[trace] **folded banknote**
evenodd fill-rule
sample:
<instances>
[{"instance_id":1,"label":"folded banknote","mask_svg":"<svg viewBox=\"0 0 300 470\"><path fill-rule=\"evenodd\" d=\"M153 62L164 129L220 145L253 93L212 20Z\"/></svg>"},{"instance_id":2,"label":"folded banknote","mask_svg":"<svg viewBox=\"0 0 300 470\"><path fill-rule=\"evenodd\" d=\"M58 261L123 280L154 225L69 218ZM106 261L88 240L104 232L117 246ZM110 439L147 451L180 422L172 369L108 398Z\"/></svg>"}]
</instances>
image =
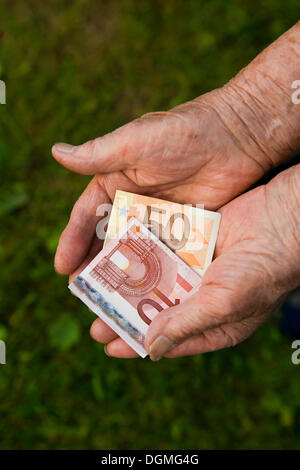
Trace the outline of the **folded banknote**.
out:
<instances>
[{"instance_id":1,"label":"folded banknote","mask_svg":"<svg viewBox=\"0 0 300 470\"><path fill-rule=\"evenodd\" d=\"M143 345L148 326L156 315L166 308L179 304L197 291L201 284L201 277L177 256L140 222L134 216L128 221L114 237L69 286L70 290L77 296L96 314L104 321L141 356L145 357L147 353Z\"/></svg>"},{"instance_id":2,"label":"folded banknote","mask_svg":"<svg viewBox=\"0 0 300 470\"><path fill-rule=\"evenodd\" d=\"M220 223L221 214L216 212L205 210L201 207L194 207L190 205L185 205L150 197L118 190L116 193L107 229L104 246L111 241L121 228L125 226L132 216L136 217L139 220L153 233L170 248L186 263L202 276L212 260Z\"/></svg>"}]
</instances>

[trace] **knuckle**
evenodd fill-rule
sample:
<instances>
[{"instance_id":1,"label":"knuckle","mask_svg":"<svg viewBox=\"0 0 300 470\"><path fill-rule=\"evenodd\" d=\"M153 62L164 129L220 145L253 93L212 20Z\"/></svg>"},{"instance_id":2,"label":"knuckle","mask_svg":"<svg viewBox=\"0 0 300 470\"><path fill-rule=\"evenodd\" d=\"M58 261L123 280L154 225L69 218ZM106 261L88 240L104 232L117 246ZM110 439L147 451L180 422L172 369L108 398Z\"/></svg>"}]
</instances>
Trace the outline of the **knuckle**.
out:
<instances>
[{"instance_id":1,"label":"knuckle","mask_svg":"<svg viewBox=\"0 0 300 470\"><path fill-rule=\"evenodd\" d=\"M233 329L228 328L226 331L225 329L221 327L222 332L223 331L226 343L226 347L233 347L235 346L240 342L237 334L233 330Z\"/></svg>"},{"instance_id":2,"label":"knuckle","mask_svg":"<svg viewBox=\"0 0 300 470\"><path fill-rule=\"evenodd\" d=\"M228 321L234 316L236 311L235 300L234 298L236 294L234 292L223 287L217 288L215 285L210 287L204 292L202 293L200 288L198 300L197 316L197 320L200 330L203 322L208 323L211 327L216 326L221 322Z\"/></svg>"},{"instance_id":3,"label":"knuckle","mask_svg":"<svg viewBox=\"0 0 300 470\"><path fill-rule=\"evenodd\" d=\"M82 205L80 200L78 200L75 204L71 213L70 218L70 222L72 226L73 233L75 233L86 227L87 211Z\"/></svg>"}]
</instances>

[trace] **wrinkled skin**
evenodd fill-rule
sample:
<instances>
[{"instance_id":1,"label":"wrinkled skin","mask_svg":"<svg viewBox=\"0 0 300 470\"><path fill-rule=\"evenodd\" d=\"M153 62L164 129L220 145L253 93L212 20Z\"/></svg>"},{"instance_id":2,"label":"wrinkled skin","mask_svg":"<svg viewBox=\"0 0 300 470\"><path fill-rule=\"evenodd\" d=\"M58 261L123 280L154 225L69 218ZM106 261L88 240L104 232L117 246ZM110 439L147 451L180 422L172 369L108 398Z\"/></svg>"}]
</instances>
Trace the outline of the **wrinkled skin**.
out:
<instances>
[{"instance_id":1,"label":"wrinkled skin","mask_svg":"<svg viewBox=\"0 0 300 470\"><path fill-rule=\"evenodd\" d=\"M60 150L59 144L53 148L53 155L64 166L74 171L85 174L96 174L74 207L69 223L61 237L56 255L55 264L57 271L63 274L71 274L71 279L83 269L101 248L101 244L95 236L95 228L99 218L95 215L97 207L102 203L112 201L116 189L146 194L184 203L203 203L207 209L217 209L223 206L221 227L216 250L216 258L205 274L200 292L180 306L168 309L157 316L150 326L146 340L146 347L155 361L167 352L168 358L210 351L236 344L251 334L276 308L284 296L299 283L299 276L290 253L290 244L285 240L277 220L279 210L276 200L285 205L282 212L287 212L286 207L296 205L295 197L289 202L288 191L278 200L278 178L265 187L258 188L230 202L233 198L247 189L269 169L273 162L265 156L265 151L255 141L252 129L247 138L247 126L243 124L243 139L239 140L238 124L231 106L224 105L228 100L232 90L227 86L176 108L169 112L149 114L105 136L67 151ZM107 352L111 355L121 357L136 357L135 352L126 344L101 320L96 319L91 329L92 336L97 340L108 345ZM165 348L151 346L155 338L162 335L168 338L169 343ZM285 184L290 188L293 177L285 174ZM289 234L294 246L299 250L294 234ZM289 224L290 215L285 215ZM285 224L283 230L288 231Z\"/></svg>"},{"instance_id":2,"label":"wrinkled skin","mask_svg":"<svg viewBox=\"0 0 300 470\"><path fill-rule=\"evenodd\" d=\"M281 174L270 183L249 192L229 203L222 209L222 222L216 249L216 258L204 275L202 286L194 298L190 298L182 308L175 307L164 312L153 321L146 342L148 349L153 339L160 335L166 336L174 344L183 343L173 349L169 356L174 357L200 353L235 345L245 339L276 310L288 292L300 284L300 266L299 262L300 246L300 217L297 210L299 202L300 176L300 164L296 169L292 169ZM115 347L112 342L109 351Z\"/></svg>"},{"instance_id":3,"label":"wrinkled skin","mask_svg":"<svg viewBox=\"0 0 300 470\"><path fill-rule=\"evenodd\" d=\"M97 220L96 209L101 203L112 202L116 189L140 193L184 203L203 203L206 209L216 210L248 188L271 167L270 161L266 161L264 153L250 136L243 135L243 142L239 141L236 135L240 130L231 107L224 108L219 105L230 92L228 88L224 87L178 107L168 112L148 114L104 136L73 148L73 152L60 152L58 145L53 147L53 156L66 168L84 174L96 175L75 205L69 223L62 236L56 254L55 265L58 272L64 274L70 274L82 263L87 254L94 236Z\"/></svg>"},{"instance_id":4,"label":"wrinkled skin","mask_svg":"<svg viewBox=\"0 0 300 470\"><path fill-rule=\"evenodd\" d=\"M166 336L174 347L167 357L176 357L201 353L235 345L245 339L277 309L287 293L300 283L300 268L299 264L300 242L297 237L300 231L300 218L297 212L300 184L300 164L295 173L294 169L284 172L270 183L249 192L229 203L222 209L222 221L216 249L216 258L206 272L199 292L179 307L172 307L162 312L154 320L149 329L146 340L146 346L148 350L153 340L160 335ZM100 321L96 320L92 328L92 337L101 342L109 342L108 351L110 355L121 357L135 357L136 355L129 347Z\"/></svg>"}]
</instances>

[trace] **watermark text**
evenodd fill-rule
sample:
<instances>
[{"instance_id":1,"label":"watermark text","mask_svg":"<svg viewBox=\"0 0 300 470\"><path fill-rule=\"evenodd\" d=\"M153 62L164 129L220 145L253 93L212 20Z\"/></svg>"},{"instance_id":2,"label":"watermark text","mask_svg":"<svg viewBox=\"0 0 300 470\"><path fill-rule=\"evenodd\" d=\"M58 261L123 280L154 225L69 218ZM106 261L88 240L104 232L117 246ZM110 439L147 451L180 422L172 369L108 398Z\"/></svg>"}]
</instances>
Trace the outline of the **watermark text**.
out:
<instances>
[{"instance_id":1,"label":"watermark text","mask_svg":"<svg viewBox=\"0 0 300 470\"><path fill-rule=\"evenodd\" d=\"M4 81L2 80L0 80L0 104L6 104L6 85Z\"/></svg>"},{"instance_id":2,"label":"watermark text","mask_svg":"<svg viewBox=\"0 0 300 470\"><path fill-rule=\"evenodd\" d=\"M6 345L4 341L0 340L0 365L2 365L6 364Z\"/></svg>"}]
</instances>

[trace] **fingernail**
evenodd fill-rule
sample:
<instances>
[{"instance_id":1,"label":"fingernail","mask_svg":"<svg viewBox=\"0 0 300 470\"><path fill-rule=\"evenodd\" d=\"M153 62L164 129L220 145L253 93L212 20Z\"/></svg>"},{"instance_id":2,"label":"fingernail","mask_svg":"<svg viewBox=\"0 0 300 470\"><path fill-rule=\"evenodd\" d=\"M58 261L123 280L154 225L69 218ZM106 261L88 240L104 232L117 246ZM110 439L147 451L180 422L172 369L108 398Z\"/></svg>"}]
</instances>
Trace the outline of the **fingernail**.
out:
<instances>
[{"instance_id":1,"label":"fingernail","mask_svg":"<svg viewBox=\"0 0 300 470\"><path fill-rule=\"evenodd\" d=\"M58 143L53 147L59 152L67 153L71 153L75 147L75 146L65 143Z\"/></svg>"},{"instance_id":2,"label":"fingernail","mask_svg":"<svg viewBox=\"0 0 300 470\"><path fill-rule=\"evenodd\" d=\"M107 350L107 345L104 345L104 353L109 357L111 357Z\"/></svg>"},{"instance_id":3,"label":"fingernail","mask_svg":"<svg viewBox=\"0 0 300 470\"><path fill-rule=\"evenodd\" d=\"M158 336L151 345L149 351L150 355L150 359L153 361L158 361L162 358L164 354L171 350L174 345L167 337L163 336Z\"/></svg>"}]
</instances>

